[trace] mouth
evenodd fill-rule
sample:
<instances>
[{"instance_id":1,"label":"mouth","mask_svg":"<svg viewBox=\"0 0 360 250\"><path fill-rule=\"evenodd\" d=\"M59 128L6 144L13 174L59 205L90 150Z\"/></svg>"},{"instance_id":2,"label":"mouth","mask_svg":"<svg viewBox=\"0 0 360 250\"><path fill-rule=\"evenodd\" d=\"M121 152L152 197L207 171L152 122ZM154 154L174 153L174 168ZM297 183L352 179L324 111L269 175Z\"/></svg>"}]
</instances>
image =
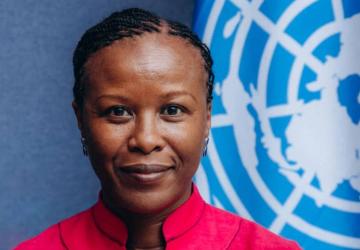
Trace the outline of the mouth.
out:
<instances>
[{"instance_id":1,"label":"mouth","mask_svg":"<svg viewBox=\"0 0 360 250\"><path fill-rule=\"evenodd\" d=\"M129 165L123 166L116 168L116 172L117 174L120 178L124 178L130 181L131 182L141 184L153 184L159 181L172 171L174 168L173 166L157 164L150 164L152 165L144 164L135 164L133 165Z\"/></svg>"}]
</instances>

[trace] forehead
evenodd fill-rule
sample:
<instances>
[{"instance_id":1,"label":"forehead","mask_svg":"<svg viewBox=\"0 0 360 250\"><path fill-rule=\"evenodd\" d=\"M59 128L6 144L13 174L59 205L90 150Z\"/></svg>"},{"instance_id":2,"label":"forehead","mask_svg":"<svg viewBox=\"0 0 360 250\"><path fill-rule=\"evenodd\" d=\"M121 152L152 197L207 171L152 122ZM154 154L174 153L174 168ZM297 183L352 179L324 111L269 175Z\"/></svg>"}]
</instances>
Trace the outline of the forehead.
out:
<instances>
[{"instance_id":1,"label":"forehead","mask_svg":"<svg viewBox=\"0 0 360 250\"><path fill-rule=\"evenodd\" d=\"M110 45L98 51L91 56L85 66L86 74L91 78L100 74L107 78L112 79L115 73L117 78L121 76L128 78L133 75L144 74L149 80L164 75L171 75L184 78L201 78L204 85L207 74L204 66L204 62L199 50L186 40L180 37L162 33L145 33L141 35L116 41Z\"/></svg>"}]
</instances>

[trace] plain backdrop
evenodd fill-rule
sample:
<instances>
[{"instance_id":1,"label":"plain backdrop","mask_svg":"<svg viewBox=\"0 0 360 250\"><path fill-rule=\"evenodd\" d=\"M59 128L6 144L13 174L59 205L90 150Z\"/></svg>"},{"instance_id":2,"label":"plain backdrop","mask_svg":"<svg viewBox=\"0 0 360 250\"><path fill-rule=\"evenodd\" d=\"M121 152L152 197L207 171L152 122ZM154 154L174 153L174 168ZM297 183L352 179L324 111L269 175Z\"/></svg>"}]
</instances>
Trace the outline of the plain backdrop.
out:
<instances>
[{"instance_id":1,"label":"plain backdrop","mask_svg":"<svg viewBox=\"0 0 360 250\"><path fill-rule=\"evenodd\" d=\"M141 7L155 12L162 16L191 25L194 5L194 0L129 0L125 1L115 0L59 0L55 1L35 0L0 0L0 7L0 250L10 249L21 241L37 234L58 221L90 206L96 201L99 189L99 185L87 159L82 154L79 133L71 106L73 81L72 64L72 53L77 42L85 30L114 11L129 7Z\"/></svg>"}]
</instances>

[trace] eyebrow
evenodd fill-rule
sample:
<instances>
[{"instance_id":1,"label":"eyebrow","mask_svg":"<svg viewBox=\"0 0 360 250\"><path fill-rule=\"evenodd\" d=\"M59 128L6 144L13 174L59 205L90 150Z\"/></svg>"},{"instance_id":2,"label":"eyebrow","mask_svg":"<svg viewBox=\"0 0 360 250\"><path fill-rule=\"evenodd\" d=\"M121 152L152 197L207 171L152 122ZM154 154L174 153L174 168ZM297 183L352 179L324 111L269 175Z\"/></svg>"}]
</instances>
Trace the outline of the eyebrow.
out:
<instances>
[{"instance_id":1,"label":"eyebrow","mask_svg":"<svg viewBox=\"0 0 360 250\"><path fill-rule=\"evenodd\" d=\"M96 103L100 100L104 98L116 99L118 100L127 101L130 99L124 96L118 95L114 95L108 94L106 95L102 95L97 98L96 97L95 103Z\"/></svg>"},{"instance_id":2,"label":"eyebrow","mask_svg":"<svg viewBox=\"0 0 360 250\"><path fill-rule=\"evenodd\" d=\"M161 99L166 99L179 96L189 96L193 101L197 102L197 100L193 94L186 91L179 90L177 91L172 91L170 92L160 96ZM129 101L129 98L121 95L116 95L106 94L108 95L103 95L97 98L95 102L97 102L102 99L105 98L117 99L120 100L125 101Z\"/></svg>"},{"instance_id":3,"label":"eyebrow","mask_svg":"<svg viewBox=\"0 0 360 250\"><path fill-rule=\"evenodd\" d=\"M190 96L196 103L197 101L197 100L193 94L186 91L180 90L176 91L172 91L161 96L161 97L165 99L178 96L185 96L183 95Z\"/></svg>"}]
</instances>

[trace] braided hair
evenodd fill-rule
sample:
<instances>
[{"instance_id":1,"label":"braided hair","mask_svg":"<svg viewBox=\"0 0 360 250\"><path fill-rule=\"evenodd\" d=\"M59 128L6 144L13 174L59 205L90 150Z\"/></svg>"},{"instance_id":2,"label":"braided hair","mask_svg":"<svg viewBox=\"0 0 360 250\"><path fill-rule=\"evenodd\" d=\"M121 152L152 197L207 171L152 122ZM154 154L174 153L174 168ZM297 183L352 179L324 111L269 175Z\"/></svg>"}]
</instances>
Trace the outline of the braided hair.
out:
<instances>
[{"instance_id":1,"label":"braided hair","mask_svg":"<svg viewBox=\"0 0 360 250\"><path fill-rule=\"evenodd\" d=\"M207 102L211 103L212 99L212 95L214 76L212 69L213 61L208 47L200 40L198 36L194 33L186 26L178 22L168 20L161 18L153 13L137 8L130 8L119 12L115 12L101 22L87 30L78 43L73 56L73 67L75 79L73 90L74 100L79 107L83 107L84 91L85 87L82 79L85 73L85 65L90 56L101 49L112 44L114 42L126 38L130 38L141 35L144 33L162 33L164 26L168 35L176 36L186 40L196 48L199 49L204 62L205 69L208 75L207 84Z\"/></svg>"}]
</instances>

